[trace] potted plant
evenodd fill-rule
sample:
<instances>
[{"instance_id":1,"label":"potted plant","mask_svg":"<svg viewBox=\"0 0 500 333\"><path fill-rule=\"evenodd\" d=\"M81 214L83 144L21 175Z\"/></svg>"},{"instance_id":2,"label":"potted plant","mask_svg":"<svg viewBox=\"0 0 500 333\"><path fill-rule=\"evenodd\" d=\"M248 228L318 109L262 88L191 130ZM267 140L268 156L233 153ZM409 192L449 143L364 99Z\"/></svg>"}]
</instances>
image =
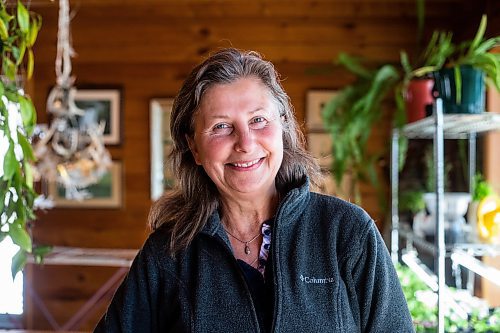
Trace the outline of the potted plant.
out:
<instances>
[{"instance_id":1,"label":"potted plant","mask_svg":"<svg viewBox=\"0 0 500 333\"><path fill-rule=\"evenodd\" d=\"M500 36L496 36L488 39L484 38L487 22L487 16L483 15L477 31L474 38L463 42L457 45L449 45L450 53L441 54L442 67L436 66L436 70L433 72L436 83L436 89L439 95L443 99L444 113L477 113L484 112L485 108L485 78L489 80L496 89L500 91L500 54L488 52L500 45ZM438 51L444 48L442 44L436 43L431 46L433 54L438 54ZM451 33L442 33L440 34L451 35Z\"/></svg>"},{"instance_id":2,"label":"potted plant","mask_svg":"<svg viewBox=\"0 0 500 333\"><path fill-rule=\"evenodd\" d=\"M5 2L1 1L0 6L0 43L2 58L0 88L0 142L2 161L0 165L0 199L1 222L0 229L0 242L8 236L11 240L21 248L12 260L12 272L13 276L24 267L27 254L33 251L31 238L27 229L28 221L34 219L33 207L36 196L33 186L33 176L31 164L34 160L33 151L29 139L33 132L36 122L36 113L32 102L28 95L23 91L22 82L24 78L28 79L32 76L34 64L34 58L32 49L41 25L41 17L27 10L20 0L14 8L15 13L11 15L7 10Z\"/></svg>"},{"instance_id":3,"label":"potted plant","mask_svg":"<svg viewBox=\"0 0 500 333\"><path fill-rule=\"evenodd\" d=\"M401 119L398 124L400 126L403 124L410 123L424 118L431 113L430 107L434 101L432 93L434 86L434 80L432 73L440 68L444 65L445 61L454 51L454 47L451 41L452 37L452 33L439 32L435 31L432 36L427 46L417 60L414 66L411 65L406 51L401 51L401 64L404 74L402 82L398 87L395 95L396 103Z\"/></svg>"},{"instance_id":4,"label":"potted plant","mask_svg":"<svg viewBox=\"0 0 500 333\"><path fill-rule=\"evenodd\" d=\"M384 99L394 88L399 78L398 72L394 66L387 64L373 70L364 67L359 60L346 54L340 54L337 62L356 75L356 82L344 88L331 100L325 105L322 114L325 127L332 137L332 150L333 160L331 170L337 184L341 184L345 173L349 172L352 179L350 193L353 193L355 202L359 203L361 199L359 183L368 181L377 188L379 187L375 165L381 154L372 153L367 150L367 142L374 126L382 117L384 110L382 103Z\"/></svg>"}]
</instances>

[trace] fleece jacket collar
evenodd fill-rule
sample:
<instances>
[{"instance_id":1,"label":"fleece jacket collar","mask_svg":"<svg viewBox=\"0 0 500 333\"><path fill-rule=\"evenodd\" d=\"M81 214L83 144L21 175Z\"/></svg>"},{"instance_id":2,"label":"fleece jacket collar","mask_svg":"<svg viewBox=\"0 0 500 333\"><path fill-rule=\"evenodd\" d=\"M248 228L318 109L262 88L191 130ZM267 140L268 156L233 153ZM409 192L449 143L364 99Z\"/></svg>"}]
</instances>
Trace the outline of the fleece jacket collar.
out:
<instances>
[{"instance_id":1,"label":"fleece jacket collar","mask_svg":"<svg viewBox=\"0 0 500 333\"><path fill-rule=\"evenodd\" d=\"M310 195L309 188L309 181L307 177L305 177L298 183L297 187L293 188L288 192L280 203L278 208L275 223L276 228L279 224L280 227L298 220L299 215L306 207L308 203L308 196ZM219 236L231 249L230 242L221 222L218 210L215 210L208 219L206 224L200 233L214 237Z\"/></svg>"}]
</instances>

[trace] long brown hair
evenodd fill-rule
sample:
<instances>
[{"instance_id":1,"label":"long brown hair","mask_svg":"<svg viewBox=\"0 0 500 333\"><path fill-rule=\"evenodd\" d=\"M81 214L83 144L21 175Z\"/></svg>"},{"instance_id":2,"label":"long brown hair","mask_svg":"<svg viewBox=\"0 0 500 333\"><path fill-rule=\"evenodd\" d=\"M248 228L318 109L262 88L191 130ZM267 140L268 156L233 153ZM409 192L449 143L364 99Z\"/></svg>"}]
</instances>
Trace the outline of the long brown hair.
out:
<instances>
[{"instance_id":1,"label":"long brown hair","mask_svg":"<svg viewBox=\"0 0 500 333\"><path fill-rule=\"evenodd\" d=\"M165 194L153 204L148 217L150 227L154 230L163 225L170 230L170 238L169 250L172 255L188 246L195 236L204 226L209 216L218 208L220 197L215 185L201 166L196 164L188 145L187 136L192 137L194 133L194 116L207 89L216 84L228 84L241 78L254 77L260 79L269 90L283 119L283 141L284 151L282 164L276 177L276 188L283 193L293 184L307 176L316 185L320 178L320 170L318 164L304 148L304 137L298 127L289 98L281 86L278 74L271 63L264 60L256 51L245 52L232 48L218 51L193 69L183 84L173 103L170 126L174 146L169 159L177 178L175 188Z\"/></svg>"}]
</instances>

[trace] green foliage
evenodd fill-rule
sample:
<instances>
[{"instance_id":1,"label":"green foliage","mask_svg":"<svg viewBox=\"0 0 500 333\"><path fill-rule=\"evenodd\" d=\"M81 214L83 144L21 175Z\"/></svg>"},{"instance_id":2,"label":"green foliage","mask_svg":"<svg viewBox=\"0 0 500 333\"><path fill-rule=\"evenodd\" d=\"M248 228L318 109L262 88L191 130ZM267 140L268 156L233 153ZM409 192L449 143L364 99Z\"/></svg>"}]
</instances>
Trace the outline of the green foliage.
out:
<instances>
[{"instance_id":1,"label":"green foliage","mask_svg":"<svg viewBox=\"0 0 500 333\"><path fill-rule=\"evenodd\" d=\"M353 179L353 184L357 185L361 181L368 181L376 187L379 188L375 166L375 162L379 159L379 155L367 151L367 143L374 125L380 120L383 113L382 103L385 97L393 88L399 76L396 69L390 65L385 65L375 70L367 69L356 59L345 54L340 54L338 62L352 72L357 75L357 81L341 90L338 95L326 104L323 110L323 118L325 126L332 136L333 146L332 150L333 158L332 172L338 185L341 184L344 174L349 170ZM355 202L360 202L359 188L354 186Z\"/></svg>"},{"instance_id":2,"label":"green foliage","mask_svg":"<svg viewBox=\"0 0 500 333\"><path fill-rule=\"evenodd\" d=\"M408 267L397 263L396 269L413 321L416 332L436 332L437 320L437 311L436 307L430 307L415 296L420 292L429 292L430 290L426 284ZM492 308L487 315L482 315L476 310L469 314L467 320L453 316L453 319L449 317L445 317L445 332L500 332L500 308ZM455 292L450 287L450 292Z\"/></svg>"},{"instance_id":3,"label":"green foliage","mask_svg":"<svg viewBox=\"0 0 500 333\"><path fill-rule=\"evenodd\" d=\"M496 53L489 53L490 50L496 47L500 46L500 36L496 36L485 40L484 35L486 30L487 20L487 16L483 15L479 26L473 41L465 41L458 45L455 52L454 57L450 62L450 66L456 67L462 65L470 65L475 68L483 71L488 79L492 82L496 89L500 91L500 54Z\"/></svg>"},{"instance_id":4,"label":"green foliage","mask_svg":"<svg viewBox=\"0 0 500 333\"><path fill-rule=\"evenodd\" d=\"M401 191L399 198L399 206L400 210L405 211L409 211L414 214L424 210L425 208L425 202L423 196L423 191L413 190L415 191Z\"/></svg>"},{"instance_id":5,"label":"green foliage","mask_svg":"<svg viewBox=\"0 0 500 333\"><path fill-rule=\"evenodd\" d=\"M41 17L35 13L29 12L19 0L13 14L9 13L4 2L0 2L0 31L2 60L1 64L0 97L0 130L3 142L8 142L8 147L2 167L4 175L0 178L1 238L9 237L21 248L12 261L12 273L13 277L23 268L26 262L27 253L32 252L32 242L27 230L27 221L34 218L33 205L37 195L33 188L33 177L30 163L34 162L35 158L28 138L32 135L36 122L36 113L32 101L22 90L18 82L21 77L31 78L33 72L34 60L32 49L41 26ZM9 119L13 118L13 114L19 114L21 119L20 124L13 124Z\"/></svg>"},{"instance_id":6,"label":"green foliage","mask_svg":"<svg viewBox=\"0 0 500 333\"><path fill-rule=\"evenodd\" d=\"M478 173L474 176L473 180L472 197L472 201L480 201L486 197L490 195L492 195L496 194L494 189L493 188L484 178L482 174Z\"/></svg>"}]
</instances>

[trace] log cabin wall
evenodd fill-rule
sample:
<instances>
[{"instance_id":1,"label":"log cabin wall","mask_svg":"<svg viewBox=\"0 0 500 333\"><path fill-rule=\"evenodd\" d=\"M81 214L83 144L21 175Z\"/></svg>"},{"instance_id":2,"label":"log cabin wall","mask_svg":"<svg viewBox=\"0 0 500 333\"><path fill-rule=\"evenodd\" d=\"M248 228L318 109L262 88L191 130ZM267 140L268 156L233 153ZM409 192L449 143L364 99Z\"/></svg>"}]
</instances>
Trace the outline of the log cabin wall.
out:
<instances>
[{"instance_id":1,"label":"log cabin wall","mask_svg":"<svg viewBox=\"0 0 500 333\"><path fill-rule=\"evenodd\" d=\"M339 89L354 79L343 69L333 66L332 62L341 51L364 57L372 63L398 62L401 48L413 52L417 49L415 4L413 0L407 0L255 1L222 0L218 1L179 1L84 0L71 2L74 15L71 28L74 48L78 56L73 59L73 73L78 87L120 87L122 95L122 139L120 145L108 147L113 159L122 162L123 200L120 209L95 209L55 208L39 214L33 228L36 243L65 246L107 248L139 248L147 236L146 220L150 204L149 103L153 97L173 97L192 67L217 48L231 46L259 51L274 64L282 76L285 89L289 94L300 122L304 122L306 92L313 89ZM63 267L30 265L27 270L27 282L36 292L59 324L66 322L115 270L110 268L67 266ZM35 50L34 98L40 122L46 122L45 104L48 92L55 82L54 66L57 31L58 3L40 0L31 2L32 9L43 15L43 25ZM475 27L483 10L490 8L492 1L477 1L472 10L473 16L466 19L465 12L471 13L470 2L463 0L429 0L426 9L426 33L437 27L462 31L464 21ZM25 319L29 329L51 329L50 323L27 293ZM382 225L384 218L373 189L363 186L363 207ZM370 150L387 149L390 124L386 118L373 134ZM91 330L106 308L108 297L79 324L79 330Z\"/></svg>"}]
</instances>

